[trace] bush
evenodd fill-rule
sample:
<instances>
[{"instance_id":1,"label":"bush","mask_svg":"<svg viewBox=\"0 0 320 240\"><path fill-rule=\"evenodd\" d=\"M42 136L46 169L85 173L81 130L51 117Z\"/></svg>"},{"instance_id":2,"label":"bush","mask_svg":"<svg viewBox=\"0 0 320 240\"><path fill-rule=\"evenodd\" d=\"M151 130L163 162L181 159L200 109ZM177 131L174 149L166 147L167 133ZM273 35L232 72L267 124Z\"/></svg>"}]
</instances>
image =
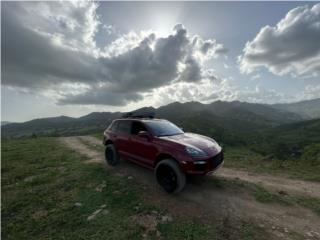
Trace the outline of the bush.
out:
<instances>
[{"instance_id":1,"label":"bush","mask_svg":"<svg viewBox=\"0 0 320 240\"><path fill-rule=\"evenodd\" d=\"M308 145L310 146L305 147L303 154L301 158L304 162L314 166L320 166L320 143L315 143L317 144Z\"/></svg>"}]
</instances>

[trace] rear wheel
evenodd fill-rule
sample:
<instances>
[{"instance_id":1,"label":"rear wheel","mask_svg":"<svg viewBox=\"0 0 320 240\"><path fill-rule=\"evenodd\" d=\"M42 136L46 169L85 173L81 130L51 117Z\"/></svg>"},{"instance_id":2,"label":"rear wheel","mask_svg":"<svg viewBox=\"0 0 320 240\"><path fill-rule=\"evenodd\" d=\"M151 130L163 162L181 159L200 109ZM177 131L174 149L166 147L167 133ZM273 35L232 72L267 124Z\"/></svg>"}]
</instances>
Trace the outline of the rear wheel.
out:
<instances>
[{"instance_id":1,"label":"rear wheel","mask_svg":"<svg viewBox=\"0 0 320 240\"><path fill-rule=\"evenodd\" d=\"M159 185L163 187L163 189L169 193L176 193L181 191L184 187L186 182L186 178L185 174L181 171L179 165L172 159L167 159L160 161L157 165L155 169L155 174Z\"/></svg>"},{"instance_id":2,"label":"rear wheel","mask_svg":"<svg viewBox=\"0 0 320 240\"><path fill-rule=\"evenodd\" d=\"M106 146L105 153L105 159L108 164L112 166L113 166L117 165L119 161L119 157L114 145L113 144L109 144Z\"/></svg>"}]
</instances>

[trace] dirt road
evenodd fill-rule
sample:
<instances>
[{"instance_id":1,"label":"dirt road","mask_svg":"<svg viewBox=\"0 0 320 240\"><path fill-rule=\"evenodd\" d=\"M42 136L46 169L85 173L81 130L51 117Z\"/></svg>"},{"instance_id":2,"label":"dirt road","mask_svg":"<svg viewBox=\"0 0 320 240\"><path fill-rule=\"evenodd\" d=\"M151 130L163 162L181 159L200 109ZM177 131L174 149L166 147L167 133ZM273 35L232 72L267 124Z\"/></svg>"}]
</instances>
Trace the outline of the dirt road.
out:
<instances>
[{"instance_id":1,"label":"dirt road","mask_svg":"<svg viewBox=\"0 0 320 240\"><path fill-rule=\"evenodd\" d=\"M154 179L153 172L126 161L122 161L117 167L111 168L105 164L103 152L100 148L102 142L92 136L81 136L77 137L64 137L59 139L63 144L89 158L88 163L102 163L108 170L122 176L131 177L146 189L146 198L164 207L174 214L188 214L205 218L211 216L224 218L227 217L235 219L248 219L257 223L262 227L267 229L277 239L292 239L292 234L297 233L301 234L307 239L320 239L320 217L310 210L297 205L283 206L285 205L258 202L250 193L237 188L222 188L212 183L220 178L227 179L236 179L261 185L271 191L277 192L281 191L291 195L298 195L316 197L320 197L320 184L303 181L264 175L254 175L247 172L224 168L220 169L215 175L215 177L208 177L189 181L184 191L177 195L168 195L161 190Z\"/></svg>"},{"instance_id":2,"label":"dirt road","mask_svg":"<svg viewBox=\"0 0 320 240\"><path fill-rule=\"evenodd\" d=\"M266 188L277 192L281 191L285 192L289 194L294 194L305 195L320 198L320 184L318 183L307 181L295 180L286 178L267 175L256 174L243 171L226 168L221 168L217 173L217 175L227 178L238 179L249 182L262 185Z\"/></svg>"}]
</instances>

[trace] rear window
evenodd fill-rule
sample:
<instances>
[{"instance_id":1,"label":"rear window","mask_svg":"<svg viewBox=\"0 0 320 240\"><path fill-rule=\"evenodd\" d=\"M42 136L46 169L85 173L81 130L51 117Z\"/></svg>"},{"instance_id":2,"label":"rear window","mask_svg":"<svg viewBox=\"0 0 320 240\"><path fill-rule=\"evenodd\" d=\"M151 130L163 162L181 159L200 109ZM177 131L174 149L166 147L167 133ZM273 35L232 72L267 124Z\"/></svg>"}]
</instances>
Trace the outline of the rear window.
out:
<instances>
[{"instance_id":1,"label":"rear window","mask_svg":"<svg viewBox=\"0 0 320 240\"><path fill-rule=\"evenodd\" d=\"M131 121L119 121L117 129L117 132L126 134L130 134L131 126Z\"/></svg>"}]
</instances>

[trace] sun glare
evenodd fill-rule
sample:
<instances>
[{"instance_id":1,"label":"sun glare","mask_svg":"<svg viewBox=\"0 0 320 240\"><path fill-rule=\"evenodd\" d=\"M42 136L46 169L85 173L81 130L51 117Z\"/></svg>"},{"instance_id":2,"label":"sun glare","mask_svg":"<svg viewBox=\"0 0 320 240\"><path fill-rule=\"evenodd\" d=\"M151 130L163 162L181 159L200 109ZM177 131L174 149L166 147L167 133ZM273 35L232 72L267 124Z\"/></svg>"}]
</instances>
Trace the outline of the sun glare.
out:
<instances>
[{"instance_id":1,"label":"sun glare","mask_svg":"<svg viewBox=\"0 0 320 240\"><path fill-rule=\"evenodd\" d=\"M169 8L165 6L157 6L163 10L161 11L154 9L156 8L149 9L148 14L150 18L151 28L156 31L159 37L165 37L173 33L173 29L176 24L181 22L179 22L179 20L180 14L183 8L183 4L179 4L172 6Z\"/></svg>"}]
</instances>

